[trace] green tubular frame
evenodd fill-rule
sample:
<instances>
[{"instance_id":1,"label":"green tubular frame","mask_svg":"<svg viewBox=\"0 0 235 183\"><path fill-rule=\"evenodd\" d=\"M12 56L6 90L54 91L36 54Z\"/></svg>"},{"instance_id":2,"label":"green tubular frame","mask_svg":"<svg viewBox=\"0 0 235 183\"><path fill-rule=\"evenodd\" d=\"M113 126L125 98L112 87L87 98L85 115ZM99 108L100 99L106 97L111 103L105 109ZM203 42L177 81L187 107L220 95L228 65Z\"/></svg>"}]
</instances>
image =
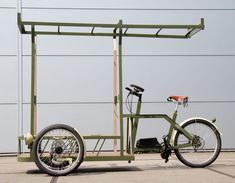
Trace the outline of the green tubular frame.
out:
<instances>
[{"instance_id":1,"label":"green tubular frame","mask_svg":"<svg viewBox=\"0 0 235 183\"><path fill-rule=\"evenodd\" d=\"M170 127L167 136L167 143L170 144L170 141L172 137L173 131L174 130L176 130L182 132L185 136L186 137L191 141L193 140L193 136L184 129L173 119L168 116L169 115L163 114L123 114L124 118L130 118L132 123L133 119L134 119L134 123L131 124L132 132L132 149L134 149L134 145L136 140L137 131L138 127L138 119L156 118L161 119L165 119L169 124L170 122ZM189 144L184 144L177 146L171 146L171 149L175 149L181 147L179 148L186 147L192 145L191 143L187 143ZM178 112L175 112L174 115L176 118L175 114ZM148 150L147 148L146 150Z\"/></svg>"},{"instance_id":2,"label":"green tubular frame","mask_svg":"<svg viewBox=\"0 0 235 183\"><path fill-rule=\"evenodd\" d=\"M167 136L167 144L172 145L167 149L171 149L171 150L179 148L188 147L192 145L193 136L184 129L176 122L177 116L177 110L173 113L173 117L171 119L168 115L164 114L140 114L141 109L142 99L141 100L142 95L141 95L137 103L136 110L135 114L124 114L123 117L126 118L127 118L127 137L128 139L129 129L129 121L131 124L131 147L127 146L126 147L127 152L146 151L160 151L160 149L158 148L144 148L138 149L140 148L135 148L134 145L136 141L137 132L138 128L139 119L149 118L162 119L163 119L170 124L170 127ZM171 141L174 130L182 132L189 141L190 143L178 145L176 146L170 142ZM129 143L127 139L127 145L128 144L128 142Z\"/></svg>"},{"instance_id":3,"label":"green tubular frame","mask_svg":"<svg viewBox=\"0 0 235 183\"><path fill-rule=\"evenodd\" d=\"M91 161L96 160L133 160L134 156L124 154L124 133L123 122L124 118L131 118L133 124L137 125L133 130L135 131L132 137L135 142L136 134L135 128L137 130L139 118L163 118L167 120L171 125L170 129L169 134L175 129L183 131L179 125L175 124L175 120L171 118L164 114L132 115L123 114L123 95L122 91L123 87L122 64L122 41L123 37L131 37L154 38L185 39L190 38L204 28L204 19L202 18L199 24L193 25L153 25L131 24L123 24L122 19L116 24L81 23L50 22L22 21L21 13L17 13L17 19L19 30L22 34L30 34L32 43L32 60L31 83L31 115L30 130L31 134L35 137L37 133L36 130L36 105L37 107L36 85L36 36L41 35L56 35L79 36L101 36L117 38L118 36L118 71L119 92L118 96L114 96L115 102L119 103L119 114L120 136L115 137L109 136L84 136L85 139L104 139L102 140L111 139L120 139L120 152L119 156L101 157L85 157L85 160ZM179 34L161 34L161 30L170 30L185 30L185 33ZM87 28L87 31L62 31L66 27L78 27ZM133 30L138 29L144 32L151 29L154 33L151 34L147 33L129 33L130 30L135 31ZM22 154L21 149L21 145L23 141L23 137L18 137L19 145L19 155ZM30 156L27 160L32 160L32 150L30 146ZM54 27L54 30L49 31L44 27ZM190 135L184 132L190 140ZM17 160L22 160L19 156ZM40 28L40 31L37 29ZM96 30L99 29L99 32Z\"/></svg>"},{"instance_id":4,"label":"green tubular frame","mask_svg":"<svg viewBox=\"0 0 235 183\"><path fill-rule=\"evenodd\" d=\"M122 72L121 73L120 71L122 71L122 40L122 36L119 36L118 51L119 55L118 57L119 61L119 111L120 127L120 137L121 135L120 142L120 155L123 156L124 145L122 144L124 144L123 133L123 104L122 106L123 102L123 95L122 90L123 86L122 81L123 80L122 77ZM122 22L120 19L119 24L120 28L119 29L119 35L122 35Z\"/></svg>"}]
</instances>

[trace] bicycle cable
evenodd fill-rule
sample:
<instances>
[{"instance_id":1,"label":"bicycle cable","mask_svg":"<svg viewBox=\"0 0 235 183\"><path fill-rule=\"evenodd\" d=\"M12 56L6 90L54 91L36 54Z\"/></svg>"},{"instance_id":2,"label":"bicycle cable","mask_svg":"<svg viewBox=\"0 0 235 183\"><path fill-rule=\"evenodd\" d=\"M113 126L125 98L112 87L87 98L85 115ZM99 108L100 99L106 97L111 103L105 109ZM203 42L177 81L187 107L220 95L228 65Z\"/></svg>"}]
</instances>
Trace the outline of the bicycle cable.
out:
<instances>
[{"instance_id":1,"label":"bicycle cable","mask_svg":"<svg viewBox=\"0 0 235 183\"><path fill-rule=\"evenodd\" d=\"M126 98L126 106L127 110L131 113L129 114L132 114L132 105L133 101L132 103L133 99L133 95L131 95L131 100L129 100L130 94L128 94L128 96Z\"/></svg>"}]
</instances>

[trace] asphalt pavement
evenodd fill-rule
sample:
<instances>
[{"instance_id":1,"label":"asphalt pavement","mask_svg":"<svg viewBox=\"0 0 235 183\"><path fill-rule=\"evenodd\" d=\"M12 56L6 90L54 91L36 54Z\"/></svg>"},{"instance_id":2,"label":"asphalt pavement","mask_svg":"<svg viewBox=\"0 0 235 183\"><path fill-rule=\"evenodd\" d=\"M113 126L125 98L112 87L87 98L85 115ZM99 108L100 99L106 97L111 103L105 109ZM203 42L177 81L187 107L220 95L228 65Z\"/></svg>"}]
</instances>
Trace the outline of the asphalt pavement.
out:
<instances>
[{"instance_id":1,"label":"asphalt pavement","mask_svg":"<svg viewBox=\"0 0 235 183\"><path fill-rule=\"evenodd\" d=\"M16 157L0 157L0 183L74 183L127 183L180 183L235 183L235 152L222 152L219 157L211 166L204 168L190 168L184 165L173 155L167 164L161 159L160 154L140 154L136 155L136 160L131 163L118 161L94 162L83 162L76 172L65 176L57 177L53 177L41 172L33 162L25 163L17 162Z\"/></svg>"}]
</instances>

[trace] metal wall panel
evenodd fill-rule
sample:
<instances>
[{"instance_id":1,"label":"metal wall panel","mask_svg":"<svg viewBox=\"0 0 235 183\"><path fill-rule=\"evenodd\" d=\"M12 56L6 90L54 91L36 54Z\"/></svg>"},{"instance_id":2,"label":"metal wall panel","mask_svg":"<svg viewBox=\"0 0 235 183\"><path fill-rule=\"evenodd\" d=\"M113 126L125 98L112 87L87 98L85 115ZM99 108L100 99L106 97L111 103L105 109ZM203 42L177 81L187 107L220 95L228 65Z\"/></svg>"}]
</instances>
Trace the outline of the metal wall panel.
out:
<instances>
[{"instance_id":1,"label":"metal wall panel","mask_svg":"<svg viewBox=\"0 0 235 183\"><path fill-rule=\"evenodd\" d=\"M231 80L234 76L233 68L235 63L232 57L216 57L212 56L202 57L193 57L183 56L177 57L157 56L141 57L134 56L130 57L124 57L123 61L124 73L124 87L132 83L136 83L144 87L145 91L143 97L143 101L148 102L143 105L143 113L166 113L170 115L174 108L174 104L161 103L147 103L149 102L164 102L169 95L188 95L191 102L188 108L180 109L179 122L187 118L194 116L201 116L210 119L217 118L218 125L223 135L223 148L230 148L235 147L235 144L229 140L233 133L234 124L231 124L235 98L234 97L234 84ZM77 57L39 57L38 62L38 89L39 93L38 98L39 105L38 116L39 130L53 123L67 123L78 128L83 134L112 133L112 105L109 103L102 104L102 102L112 102L112 68L112 57L96 56L98 57L81 56ZM138 137L145 137L156 136L159 138L166 133L167 125L160 119L157 125L155 120L143 120ZM30 88L29 81L25 84L24 93L29 92ZM24 70L30 67L30 61L26 58ZM25 97L25 102L29 101L29 95ZM27 119L29 116L29 111L25 114ZM29 121L25 120L26 124Z\"/></svg>"},{"instance_id":2,"label":"metal wall panel","mask_svg":"<svg viewBox=\"0 0 235 183\"><path fill-rule=\"evenodd\" d=\"M17 1L13 0L1 0L0 2L0 6L1 10L3 8L7 9L5 8L12 8L16 7L16 5Z\"/></svg>"},{"instance_id":3,"label":"metal wall panel","mask_svg":"<svg viewBox=\"0 0 235 183\"><path fill-rule=\"evenodd\" d=\"M0 9L0 20L1 24L0 33L0 55L15 55L16 53L17 46L17 42L16 17L16 10L14 9Z\"/></svg>"},{"instance_id":4,"label":"metal wall panel","mask_svg":"<svg viewBox=\"0 0 235 183\"><path fill-rule=\"evenodd\" d=\"M218 8L235 8L235 4L233 0L226 0L222 1L208 0L207 1L201 0L194 1L180 0L177 1L165 0L164 1L158 0L138 1L134 0L121 0L113 2L114 1L106 0L102 0L98 1L94 0L72 0L62 1L64 0L51 1L43 0L39 1L23 0L23 6L30 7L42 7L46 8L51 7L56 8L54 7L61 8L122 8L126 9L128 8L133 9L137 8L144 9L178 9L187 8L194 9L199 8L197 9Z\"/></svg>"},{"instance_id":5,"label":"metal wall panel","mask_svg":"<svg viewBox=\"0 0 235 183\"><path fill-rule=\"evenodd\" d=\"M98 1L79 1L75 0L65 1L39 1L23 0L23 20L84 22L114 23L123 18L124 23L153 24L191 24L199 23L200 18L205 17L206 29L191 39L183 40L124 39L123 51L125 55L123 59L124 63L124 86L134 83L142 85L146 90L142 99L146 102L150 101L159 102L165 101L167 95L188 95L192 102L187 109L180 109L179 121L192 116L202 116L211 119L216 117L218 126L223 134L223 148L235 148L235 144L231 140L234 132L233 113L235 101L234 95L235 86L233 81L234 75L233 69L235 65L234 58L235 39L233 33L235 10L235 4L234 0L218 1L211 0L207 1L202 0L189 2L185 0L175 2L169 1L151 0L147 3L143 1L122 0L117 3L108 0ZM112 104L103 102L112 102L112 39L105 38L38 36L38 103L38 130L52 123L66 123L79 128L82 134L112 134ZM0 31L0 82L1 86L0 97L0 119L4 128L0 128L0 152L16 152L17 148L17 80L17 37L16 14L16 1L10 0L0 0L0 20L2 24ZM30 36L23 36L23 51L24 105L23 109L24 133L28 132L30 115L29 111L30 87ZM157 126L155 120L141 122L138 137L147 137L156 136L160 139L165 134L167 126L160 120ZM144 103L142 111L153 113L157 112L170 114L174 107L171 103ZM112 144L108 143L104 148L110 148Z\"/></svg>"},{"instance_id":6,"label":"metal wall panel","mask_svg":"<svg viewBox=\"0 0 235 183\"><path fill-rule=\"evenodd\" d=\"M1 123L0 134L0 153L9 152L16 152L17 150L17 133L18 135L17 126L17 106L15 105L0 105L0 119Z\"/></svg>"},{"instance_id":7,"label":"metal wall panel","mask_svg":"<svg viewBox=\"0 0 235 183\"><path fill-rule=\"evenodd\" d=\"M123 58L123 73L124 87L132 83L139 84L147 90L144 94L144 100L149 101L165 101L168 95L189 95L191 100L196 101L235 101L234 92L235 94L235 83L230 80L235 77L234 69L235 65L234 57L226 56L217 57L213 56L203 57L199 56L125 56ZM65 56L40 56L37 63L38 69L38 102L45 102L112 102L112 79L113 56L73 56L69 57ZM24 101L29 103L30 97L30 57L24 57Z\"/></svg>"},{"instance_id":8,"label":"metal wall panel","mask_svg":"<svg viewBox=\"0 0 235 183\"><path fill-rule=\"evenodd\" d=\"M0 94L0 103L15 103L17 99L17 65L16 58L14 57L4 56L0 56L0 87L1 85Z\"/></svg>"}]
</instances>

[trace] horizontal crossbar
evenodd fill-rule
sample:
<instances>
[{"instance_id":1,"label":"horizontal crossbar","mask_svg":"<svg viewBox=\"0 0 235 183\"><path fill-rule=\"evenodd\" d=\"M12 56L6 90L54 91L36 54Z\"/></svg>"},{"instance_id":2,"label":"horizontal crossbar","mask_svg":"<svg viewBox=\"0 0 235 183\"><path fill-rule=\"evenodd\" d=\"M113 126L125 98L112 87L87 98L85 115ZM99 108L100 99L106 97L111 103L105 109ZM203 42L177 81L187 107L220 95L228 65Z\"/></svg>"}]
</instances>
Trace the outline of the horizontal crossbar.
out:
<instances>
[{"instance_id":1,"label":"horizontal crossbar","mask_svg":"<svg viewBox=\"0 0 235 183\"><path fill-rule=\"evenodd\" d=\"M83 138L86 139L120 139L120 136L108 135L83 135Z\"/></svg>"}]
</instances>

